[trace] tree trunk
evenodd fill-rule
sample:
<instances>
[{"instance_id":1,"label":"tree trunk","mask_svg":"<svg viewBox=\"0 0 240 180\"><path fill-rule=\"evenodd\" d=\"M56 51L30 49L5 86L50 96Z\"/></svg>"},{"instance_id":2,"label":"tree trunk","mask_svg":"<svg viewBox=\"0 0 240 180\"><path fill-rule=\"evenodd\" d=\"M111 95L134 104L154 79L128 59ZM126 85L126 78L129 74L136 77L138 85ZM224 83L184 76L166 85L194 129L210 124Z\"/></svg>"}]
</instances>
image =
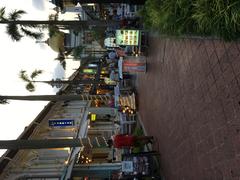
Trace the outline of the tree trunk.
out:
<instances>
[{"instance_id":1,"label":"tree trunk","mask_svg":"<svg viewBox=\"0 0 240 180\"><path fill-rule=\"evenodd\" d=\"M60 81L56 80L51 80L53 81L32 81L30 82L37 83L46 83L51 85L54 84L100 84L104 83L105 85L104 81L96 80L58 80Z\"/></svg>"},{"instance_id":2,"label":"tree trunk","mask_svg":"<svg viewBox=\"0 0 240 180\"><path fill-rule=\"evenodd\" d=\"M59 21L55 20L51 21L37 20L20 20L14 21L2 20L1 19L0 24L7 24L24 25L30 25L28 24L35 25L59 25L73 27L86 27L91 26L102 27L118 25L119 23L119 21L94 20L86 21L75 21L71 20L63 21Z\"/></svg>"},{"instance_id":3,"label":"tree trunk","mask_svg":"<svg viewBox=\"0 0 240 180\"><path fill-rule=\"evenodd\" d=\"M88 3L122 3L134 5L134 4L138 5L142 5L145 4L146 0L79 0L80 5L81 4Z\"/></svg>"},{"instance_id":4,"label":"tree trunk","mask_svg":"<svg viewBox=\"0 0 240 180\"><path fill-rule=\"evenodd\" d=\"M113 97L112 96L102 95L34 95L30 96L0 96L0 101L3 100L19 100L36 101L66 101L83 100L106 100L104 101L109 100Z\"/></svg>"},{"instance_id":5,"label":"tree trunk","mask_svg":"<svg viewBox=\"0 0 240 180\"><path fill-rule=\"evenodd\" d=\"M106 141L103 140L103 137L96 137L99 141L100 139L101 144L93 143L93 140L92 140L88 138L84 138L66 139L43 139L27 140L23 139L13 140L0 140L0 149L15 149L13 150L20 149L42 149L55 148L74 147L92 147L90 148L98 147L102 147L107 146Z\"/></svg>"}]
</instances>

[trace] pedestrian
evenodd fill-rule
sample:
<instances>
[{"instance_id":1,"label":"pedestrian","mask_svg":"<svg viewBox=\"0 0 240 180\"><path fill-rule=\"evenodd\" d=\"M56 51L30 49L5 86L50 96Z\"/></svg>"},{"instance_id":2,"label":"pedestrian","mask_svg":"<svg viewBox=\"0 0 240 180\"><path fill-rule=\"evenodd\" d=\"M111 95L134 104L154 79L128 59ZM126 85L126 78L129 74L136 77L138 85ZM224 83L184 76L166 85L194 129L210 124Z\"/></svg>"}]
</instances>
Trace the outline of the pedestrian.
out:
<instances>
[{"instance_id":1,"label":"pedestrian","mask_svg":"<svg viewBox=\"0 0 240 180\"><path fill-rule=\"evenodd\" d=\"M107 142L109 147L122 148L130 148L135 146L139 146L140 144L144 144L153 143L153 136L137 136L125 134L118 134L114 136L113 137L113 138L108 140L108 142Z\"/></svg>"}]
</instances>

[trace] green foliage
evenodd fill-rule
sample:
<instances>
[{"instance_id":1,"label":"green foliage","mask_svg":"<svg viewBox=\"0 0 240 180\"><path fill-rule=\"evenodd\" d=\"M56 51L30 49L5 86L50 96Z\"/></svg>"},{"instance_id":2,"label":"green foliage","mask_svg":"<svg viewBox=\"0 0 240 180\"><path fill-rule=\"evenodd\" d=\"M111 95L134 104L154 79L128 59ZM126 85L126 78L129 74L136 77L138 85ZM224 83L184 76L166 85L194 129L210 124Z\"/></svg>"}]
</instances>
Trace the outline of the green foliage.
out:
<instances>
[{"instance_id":1,"label":"green foliage","mask_svg":"<svg viewBox=\"0 0 240 180\"><path fill-rule=\"evenodd\" d=\"M79 58L84 51L85 47L86 46L77 46L79 47L75 47L72 52L73 57L75 58Z\"/></svg>"},{"instance_id":2,"label":"green foliage","mask_svg":"<svg viewBox=\"0 0 240 180\"><path fill-rule=\"evenodd\" d=\"M2 99L1 101L0 99L0 104L9 104L9 103L6 99Z\"/></svg>"},{"instance_id":3,"label":"green foliage","mask_svg":"<svg viewBox=\"0 0 240 180\"><path fill-rule=\"evenodd\" d=\"M32 81L33 80L38 76L43 73L43 70L37 70L37 69L33 71L30 77L31 77Z\"/></svg>"},{"instance_id":4,"label":"green foliage","mask_svg":"<svg viewBox=\"0 0 240 180\"><path fill-rule=\"evenodd\" d=\"M20 18L21 18L23 14L26 14L26 12L22 10L15 10L6 16L5 9L5 7L1 7L3 8L0 8L0 21L5 21L6 25L7 24L6 28L7 33L11 38L12 40L16 41L20 41L23 36L25 35L35 39L41 39L43 36L41 29L43 29L43 26L39 25L35 25L30 23L28 24L16 24L16 21L20 22ZM32 28L34 28L38 30L40 32L32 31Z\"/></svg>"},{"instance_id":5,"label":"green foliage","mask_svg":"<svg viewBox=\"0 0 240 180\"><path fill-rule=\"evenodd\" d=\"M14 24L8 24L6 28L6 31L9 36L10 36L13 41L21 41L19 40L23 37L20 33L17 26Z\"/></svg>"},{"instance_id":6,"label":"green foliage","mask_svg":"<svg viewBox=\"0 0 240 180\"><path fill-rule=\"evenodd\" d=\"M29 75L27 75L25 70L21 70L19 73L19 78L26 82L30 82L30 80L28 76Z\"/></svg>"},{"instance_id":7,"label":"green foliage","mask_svg":"<svg viewBox=\"0 0 240 180\"><path fill-rule=\"evenodd\" d=\"M135 127L134 131L133 131L132 135L137 136L143 136L144 134L144 133L141 127ZM135 147L133 147L132 152L134 153L138 153L144 150L144 144L140 143Z\"/></svg>"},{"instance_id":8,"label":"green foliage","mask_svg":"<svg viewBox=\"0 0 240 180\"><path fill-rule=\"evenodd\" d=\"M30 82L25 85L27 86L25 86L28 91L33 92L35 91L35 87L33 83Z\"/></svg>"},{"instance_id":9,"label":"green foliage","mask_svg":"<svg viewBox=\"0 0 240 180\"><path fill-rule=\"evenodd\" d=\"M144 134L143 130L141 129L143 128L137 127L136 127L133 132L132 134L135 136L143 136Z\"/></svg>"},{"instance_id":10,"label":"green foliage","mask_svg":"<svg viewBox=\"0 0 240 180\"><path fill-rule=\"evenodd\" d=\"M35 91L35 87L33 83L35 83L32 81L44 71L40 70L34 70L31 74L29 79L29 77L26 71L25 70L21 70L19 73L19 78L23 80L25 82L27 82L26 86L25 86L27 90L31 92Z\"/></svg>"},{"instance_id":11,"label":"green foliage","mask_svg":"<svg viewBox=\"0 0 240 180\"><path fill-rule=\"evenodd\" d=\"M0 8L0 20L6 20L5 13L5 7L1 7L3 8Z\"/></svg>"},{"instance_id":12,"label":"green foliage","mask_svg":"<svg viewBox=\"0 0 240 180\"><path fill-rule=\"evenodd\" d=\"M145 23L146 27L151 28L157 29L161 33L169 35L192 35L213 36L221 38L227 40L235 40L239 38L240 32L240 0L147 0L145 5L141 12Z\"/></svg>"},{"instance_id":13,"label":"green foliage","mask_svg":"<svg viewBox=\"0 0 240 180\"><path fill-rule=\"evenodd\" d=\"M14 10L13 12L9 13L8 18L10 20L15 21L19 19L20 19L23 14L26 14L26 12L22 10Z\"/></svg>"},{"instance_id":14,"label":"green foliage","mask_svg":"<svg viewBox=\"0 0 240 180\"><path fill-rule=\"evenodd\" d=\"M21 26L21 30L23 34L27 36L37 40L42 38L43 36L44 35L40 32L34 32L22 27Z\"/></svg>"}]
</instances>

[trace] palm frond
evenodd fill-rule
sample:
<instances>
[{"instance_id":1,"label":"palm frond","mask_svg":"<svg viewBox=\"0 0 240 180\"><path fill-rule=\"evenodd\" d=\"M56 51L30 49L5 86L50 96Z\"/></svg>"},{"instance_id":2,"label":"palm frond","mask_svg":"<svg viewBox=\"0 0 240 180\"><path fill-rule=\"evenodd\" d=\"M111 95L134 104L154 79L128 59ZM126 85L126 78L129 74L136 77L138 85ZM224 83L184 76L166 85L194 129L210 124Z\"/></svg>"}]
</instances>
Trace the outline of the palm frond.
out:
<instances>
[{"instance_id":1,"label":"palm frond","mask_svg":"<svg viewBox=\"0 0 240 180\"><path fill-rule=\"evenodd\" d=\"M25 35L30 37L34 39L41 39L43 37L43 33L39 32L34 32L29 30L22 27L21 26L21 30Z\"/></svg>"},{"instance_id":2,"label":"palm frond","mask_svg":"<svg viewBox=\"0 0 240 180\"><path fill-rule=\"evenodd\" d=\"M1 100L0 99L0 104L9 104L9 102L5 99Z\"/></svg>"},{"instance_id":3,"label":"palm frond","mask_svg":"<svg viewBox=\"0 0 240 180\"><path fill-rule=\"evenodd\" d=\"M9 15L8 19L9 17L9 20L15 21L19 19L19 17L20 19L23 14L26 14L26 12L22 10L14 10L13 12L9 13L8 17Z\"/></svg>"},{"instance_id":4,"label":"palm frond","mask_svg":"<svg viewBox=\"0 0 240 180\"><path fill-rule=\"evenodd\" d=\"M25 70L21 70L19 73L19 78L26 82L30 82L30 80L28 76L29 75L27 75Z\"/></svg>"},{"instance_id":5,"label":"palm frond","mask_svg":"<svg viewBox=\"0 0 240 180\"><path fill-rule=\"evenodd\" d=\"M3 8L0 8L0 20L6 20L5 13L5 7L1 7Z\"/></svg>"},{"instance_id":6,"label":"palm frond","mask_svg":"<svg viewBox=\"0 0 240 180\"><path fill-rule=\"evenodd\" d=\"M30 75L31 79L34 79L38 76L43 73L43 70L34 70L31 75L31 77Z\"/></svg>"},{"instance_id":7,"label":"palm frond","mask_svg":"<svg viewBox=\"0 0 240 180\"><path fill-rule=\"evenodd\" d=\"M26 73L26 70L21 70L20 73Z\"/></svg>"},{"instance_id":8,"label":"palm frond","mask_svg":"<svg viewBox=\"0 0 240 180\"><path fill-rule=\"evenodd\" d=\"M33 92L35 91L35 87L33 83L30 82L25 86L28 91Z\"/></svg>"},{"instance_id":9,"label":"palm frond","mask_svg":"<svg viewBox=\"0 0 240 180\"><path fill-rule=\"evenodd\" d=\"M25 25L20 25L24 27L35 28L40 30L44 29L43 25L39 24L23 24Z\"/></svg>"},{"instance_id":10,"label":"palm frond","mask_svg":"<svg viewBox=\"0 0 240 180\"><path fill-rule=\"evenodd\" d=\"M8 35L10 36L12 40L16 41L20 41L23 36L21 35L18 29L17 25L13 24L8 24L6 28L8 30L6 30Z\"/></svg>"}]
</instances>

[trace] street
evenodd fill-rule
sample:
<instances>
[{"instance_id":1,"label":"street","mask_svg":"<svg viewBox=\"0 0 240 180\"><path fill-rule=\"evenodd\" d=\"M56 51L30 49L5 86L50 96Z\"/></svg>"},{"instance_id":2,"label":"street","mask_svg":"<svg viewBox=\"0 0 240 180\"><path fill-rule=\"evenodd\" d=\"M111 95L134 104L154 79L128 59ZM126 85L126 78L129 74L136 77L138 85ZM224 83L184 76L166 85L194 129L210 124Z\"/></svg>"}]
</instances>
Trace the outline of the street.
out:
<instances>
[{"instance_id":1,"label":"street","mask_svg":"<svg viewBox=\"0 0 240 180\"><path fill-rule=\"evenodd\" d=\"M221 179L240 179L240 55L240 43L230 43L217 40L190 38L179 38L179 39L150 36L149 41L149 52L147 60L147 72L138 74L137 81L138 105L140 116L148 135L153 135L157 141L154 145L154 149L160 152L161 156L160 162L164 177L168 180L173 180L182 179L186 180Z\"/></svg>"}]
</instances>

